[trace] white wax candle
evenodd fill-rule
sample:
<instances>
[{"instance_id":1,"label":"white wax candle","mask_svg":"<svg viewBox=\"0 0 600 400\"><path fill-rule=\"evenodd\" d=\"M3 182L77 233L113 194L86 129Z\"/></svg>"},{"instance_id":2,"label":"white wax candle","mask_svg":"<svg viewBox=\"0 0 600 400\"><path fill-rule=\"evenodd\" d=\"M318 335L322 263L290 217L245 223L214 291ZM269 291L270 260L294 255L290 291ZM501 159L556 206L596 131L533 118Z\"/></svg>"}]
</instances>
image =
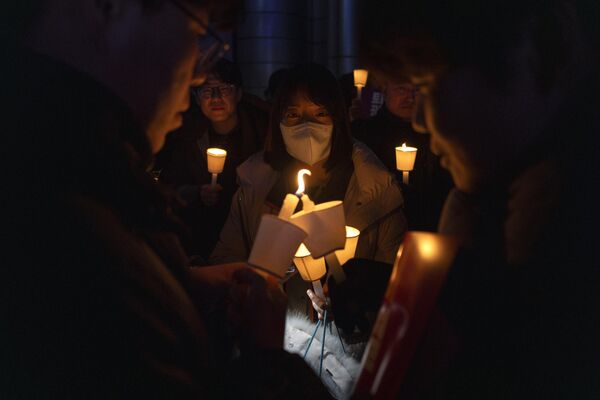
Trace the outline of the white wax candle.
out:
<instances>
[{"instance_id":1,"label":"white wax candle","mask_svg":"<svg viewBox=\"0 0 600 400\"><path fill-rule=\"evenodd\" d=\"M299 200L298 196L291 194L287 194L284 199L284 201L279 213L279 218L289 219L295 210Z\"/></svg>"},{"instance_id":2,"label":"white wax candle","mask_svg":"<svg viewBox=\"0 0 600 400\"><path fill-rule=\"evenodd\" d=\"M409 183L409 171L402 171L402 175L403 183L406 185L410 184Z\"/></svg>"},{"instance_id":3,"label":"white wax candle","mask_svg":"<svg viewBox=\"0 0 600 400\"><path fill-rule=\"evenodd\" d=\"M315 203L310 199L308 195L304 194L302 194L301 201L302 199L303 209L305 211L309 211L315 208Z\"/></svg>"},{"instance_id":4,"label":"white wax candle","mask_svg":"<svg viewBox=\"0 0 600 400\"><path fill-rule=\"evenodd\" d=\"M211 184L213 186L215 186L217 182L217 175L219 174L215 173L212 173Z\"/></svg>"}]
</instances>

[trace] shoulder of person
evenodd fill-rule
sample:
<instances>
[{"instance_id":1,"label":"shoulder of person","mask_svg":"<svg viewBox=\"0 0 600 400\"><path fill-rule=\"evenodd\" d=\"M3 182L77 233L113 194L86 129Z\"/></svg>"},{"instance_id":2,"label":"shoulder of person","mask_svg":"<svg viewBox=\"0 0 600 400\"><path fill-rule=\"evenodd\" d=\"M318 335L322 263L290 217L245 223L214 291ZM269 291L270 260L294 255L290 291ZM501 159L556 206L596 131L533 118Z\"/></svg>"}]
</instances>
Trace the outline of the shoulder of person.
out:
<instances>
[{"instance_id":1,"label":"shoulder of person","mask_svg":"<svg viewBox=\"0 0 600 400\"><path fill-rule=\"evenodd\" d=\"M264 152L262 150L252 155L237 168L238 179L240 186L261 186L269 182L276 175L276 171L273 170L271 166L264 161Z\"/></svg>"},{"instance_id":2,"label":"shoulder of person","mask_svg":"<svg viewBox=\"0 0 600 400\"><path fill-rule=\"evenodd\" d=\"M371 149L362 142L356 140L354 141L352 158L354 166L354 174L357 184L361 191L371 193L371 197L377 197L384 193L398 192L400 194L400 189L395 178L387 169Z\"/></svg>"},{"instance_id":3,"label":"shoulder of person","mask_svg":"<svg viewBox=\"0 0 600 400\"><path fill-rule=\"evenodd\" d=\"M364 143L358 140L354 140L353 146L352 157L355 173L360 180L372 180L378 184L390 185L394 179L392 175L373 151Z\"/></svg>"}]
</instances>

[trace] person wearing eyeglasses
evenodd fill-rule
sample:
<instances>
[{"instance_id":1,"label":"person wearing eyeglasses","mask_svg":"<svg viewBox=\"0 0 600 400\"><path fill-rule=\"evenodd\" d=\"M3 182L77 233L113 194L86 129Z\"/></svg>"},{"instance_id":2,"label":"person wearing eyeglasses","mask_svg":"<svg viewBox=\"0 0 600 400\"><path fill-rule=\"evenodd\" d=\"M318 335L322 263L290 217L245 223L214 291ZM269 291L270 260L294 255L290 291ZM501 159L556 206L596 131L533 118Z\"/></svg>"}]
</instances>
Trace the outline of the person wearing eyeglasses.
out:
<instances>
[{"instance_id":1,"label":"person wearing eyeglasses","mask_svg":"<svg viewBox=\"0 0 600 400\"><path fill-rule=\"evenodd\" d=\"M180 126L190 102L190 87L202 85L208 72L228 47L208 26L212 12L220 15L232 5L226 0L27 0L12 3L5 10L2 37L12 36L14 41L3 46L5 58L0 66L3 110L3 128L0 161L4 183L0 249L3 267L1 312L0 399L169 399L294 397L327 398L327 392L301 358L282 351L286 299L278 285L241 264L222 266L218 270L192 269L177 237L183 226L173 214L172 195L148 173L154 154L160 150L168 133ZM236 351L221 344L228 340L237 343Z\"/></svg>"},{"instance_id":2,"label":"person wearing eyeglasses","mask_svg":"<svg viewBox=\"0 0 600 400\"><path fill-rule=\"evenodd\" d=\"M157 156L155 168L161 170L160 181L176 188L186 204L181 213L182 218L191 230L191 235L183 241L187 252L195 256L195 263L199 264L206 260L216 244L218 237L229 211L231 199L237 188L236 168L250 156L262 147L267 129L268 112L266 103L261 107L247 100L250 95L243 93L241 72L234 63L226 59L220 59L209 73L206 81L201 85L192 89L192 105L189 111L185 114L183 126L171 134L164 148ZM218 177L217 185L211 185L211 176L207 168L207 149L216 147L226 150L227 156L223 171Z\"/></svg>"},{"instance_id":3,"label":"person wearing eyeglasses","mask_svg":"<svg viewBox=\"0 0 600 400\"><path fill-rule=\"evenodd\" d=\"M369 146L391 172L395 174L399 182L402 182L401 172L396 170L395 148L404 144L418 148L414 169L410 174L410 180L408 185L401 184L405 198L404 208L410 230L435 231L444 202L452 184L449 174L439 166L438 158L429 150L429 136L417 133L412 127L411 120L419 94L418 88L408 81L401 80L388 82L383 85L384 104L378 111L376 115L366 119L355 119L352 123L352 132L355 137Z\"/></svg>"}]
</instances>

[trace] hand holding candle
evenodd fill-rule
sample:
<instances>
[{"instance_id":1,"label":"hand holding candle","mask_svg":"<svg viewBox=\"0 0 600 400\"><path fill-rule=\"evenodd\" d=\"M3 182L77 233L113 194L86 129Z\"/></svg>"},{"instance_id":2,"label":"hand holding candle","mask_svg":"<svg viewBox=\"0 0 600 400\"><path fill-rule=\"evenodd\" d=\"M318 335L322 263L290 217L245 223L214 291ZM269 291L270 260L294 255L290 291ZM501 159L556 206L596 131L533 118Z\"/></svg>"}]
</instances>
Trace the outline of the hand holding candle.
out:
<instances>
[{"instance_id":1,"label":"hand holding candle","mask_svg":"<svg viewBox=\"0 0 600 400\"><path fill-rule=\"evenodd\" d=\"M406 146L406 143L403 143L401 147L396 147L396 159L397 169L403 172L403 183L408 185L409 179L409 171L413 171L417 152L418 149L414 147L410 147Z\"/></svg>"},{"instance_id":2,"label":"hand holding candle","mask_svg":"<svg viewBox=\"0 0 600 400\"><path fill-rule=\"evenodd\" d=\"M223 171L224 165L226 158L227 153L225 150L217 148L208 148L207 151L207 157L208 171L212 174L211 185L216 185L217 181L217 175Z\"/></svg>"},{"instance_id":3,"label":"hand holding candle","mask_svg":"<svg viewBox=\"0 0 600 400\"><path fill-rule=\"evenodd\" d=\"M353 71L354 79L354 83L357 89L357 98L360 99L361 95L362 87L363 89L366 85L368 74L368 70L360 69L356 69Z\"/></svg>"}]
</instances>

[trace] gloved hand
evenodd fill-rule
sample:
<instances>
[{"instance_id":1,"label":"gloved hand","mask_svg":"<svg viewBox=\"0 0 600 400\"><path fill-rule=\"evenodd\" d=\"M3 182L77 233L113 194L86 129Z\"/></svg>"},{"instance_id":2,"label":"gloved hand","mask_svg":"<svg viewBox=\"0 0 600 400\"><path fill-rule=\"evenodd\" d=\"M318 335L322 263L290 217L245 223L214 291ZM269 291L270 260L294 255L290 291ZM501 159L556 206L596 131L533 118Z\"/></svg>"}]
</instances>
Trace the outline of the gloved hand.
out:
<instances>
[{"instance_id":1,"label":"gloved hand","mask_svg":"<svg viewBox=\"0 0 600 400\"><path fill-rule=\"evenodd\" d=\"M360 332L366 334L370 333L387 287L392 268L391 264L365 259L350 259L342 268L347 278L339 284L332 275L329 284L329 296L331 300L331 309L335 318L336 325L347 334L352 334L357 327Z\"/></svg>"}]
</instances>

